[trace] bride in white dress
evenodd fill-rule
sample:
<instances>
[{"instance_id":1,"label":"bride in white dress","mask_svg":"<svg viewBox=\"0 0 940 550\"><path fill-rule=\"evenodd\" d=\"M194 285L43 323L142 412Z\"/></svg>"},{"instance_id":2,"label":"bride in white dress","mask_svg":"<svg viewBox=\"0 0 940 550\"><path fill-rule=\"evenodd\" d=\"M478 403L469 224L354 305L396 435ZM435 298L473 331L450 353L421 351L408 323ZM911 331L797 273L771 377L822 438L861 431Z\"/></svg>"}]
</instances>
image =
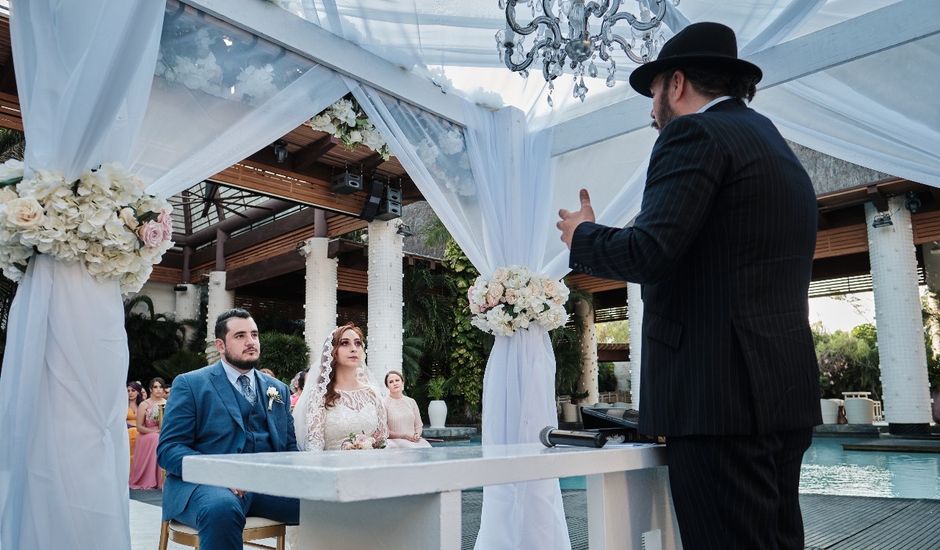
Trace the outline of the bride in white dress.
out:
<instances>
[{"instance_id":1,"label":"bride in white dress","mask_svg":"<svg viewBox=\"0 0 940 550\"><path fill-rule=\"evenodd\" d=\"M369 383L366 373L364 344L362 330L350 323L332 331L325 341L320 354L319 366L312 367L306 378L305 389L295 407L293 414L298 447L302 451L340 450L345 448L384 447L388 434L386 410L377 389ZM320 372L313 372L317 367Z\"/></svg>"}]
</instances>

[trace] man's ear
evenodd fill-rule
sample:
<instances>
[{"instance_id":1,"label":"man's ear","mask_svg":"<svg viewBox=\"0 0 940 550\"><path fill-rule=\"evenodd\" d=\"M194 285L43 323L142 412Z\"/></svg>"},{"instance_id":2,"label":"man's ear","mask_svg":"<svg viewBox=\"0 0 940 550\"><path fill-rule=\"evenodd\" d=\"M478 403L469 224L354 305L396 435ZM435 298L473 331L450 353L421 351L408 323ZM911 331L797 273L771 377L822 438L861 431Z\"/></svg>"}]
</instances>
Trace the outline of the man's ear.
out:
<instances>
[{"instance_id":1,"label":"man's ear","mask_svg":"<svg viewBox=\"0 0 940 550\"><path fill-rule=\"evenodd\" d=\"M223 354L225 349L225 345L223 340L218 338L214 340L214 344L216 349L218 353Z\"/></svg>"},{"instance_id":2,"label":"man's ear","mask_svg":"<svg viewBox=\"0 0 940 550\"><path fill-rule=\"evenodd\" d=\"M674 101L678 101L682 99L686 92L686 79L684 73L680 70L676 70L673 74L669 83L668 92L669 90L670 98Z\"/></svg>"}]
</instances>

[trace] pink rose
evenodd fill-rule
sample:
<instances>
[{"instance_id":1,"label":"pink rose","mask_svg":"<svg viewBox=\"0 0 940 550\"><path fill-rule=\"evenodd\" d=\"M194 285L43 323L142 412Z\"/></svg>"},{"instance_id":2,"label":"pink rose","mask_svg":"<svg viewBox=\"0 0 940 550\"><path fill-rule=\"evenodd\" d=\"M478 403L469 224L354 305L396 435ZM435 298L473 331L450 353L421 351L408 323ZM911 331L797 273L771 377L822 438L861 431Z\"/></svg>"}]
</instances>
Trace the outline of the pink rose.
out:
<instances>
[{"instance_id":1,"label":"pink rose","mask_svg":"<svg viewBox=\"0 0 940 550\"><path fill-rule=\"evenodd\" d=\"M149 221L140 225L136 231L137 235L145 247L152 248L157 246L165 240L165 233L164 226L161 224L153 221Z\"/></svg>"},{"instance_id":2,"label":"pink rose","mask_svg":"<svg viewBox=\"0 0 940 550\"><path fill-rule=\"evenodd\" d=\"M158 216L157 221L163 228L166 236L165 239L168 240L173 237L172 236L173 223L171 215L171 211L167 210L163 210Z\"/></svg>"}]
</instances>

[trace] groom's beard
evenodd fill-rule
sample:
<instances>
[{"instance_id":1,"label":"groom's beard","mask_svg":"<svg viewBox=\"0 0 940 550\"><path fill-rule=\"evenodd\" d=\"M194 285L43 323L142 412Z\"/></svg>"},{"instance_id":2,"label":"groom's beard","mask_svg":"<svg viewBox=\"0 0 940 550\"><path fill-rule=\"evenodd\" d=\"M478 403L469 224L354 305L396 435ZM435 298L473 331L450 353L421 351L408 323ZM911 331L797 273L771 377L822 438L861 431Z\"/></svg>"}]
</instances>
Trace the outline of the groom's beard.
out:
<instances>
[{"instance_id":1,"label":"groom's beard","mask_svg":"<svg viewBox=\"0 0 940 550\"><path fill-rule=\"evenodd\" d=\"M235 358L230 356L227 352L223 352L223 357L228 364L240 370L246 371L254 369L257 367L258 361L256 360L243 360Z\"/></svg>"}]
</instances>

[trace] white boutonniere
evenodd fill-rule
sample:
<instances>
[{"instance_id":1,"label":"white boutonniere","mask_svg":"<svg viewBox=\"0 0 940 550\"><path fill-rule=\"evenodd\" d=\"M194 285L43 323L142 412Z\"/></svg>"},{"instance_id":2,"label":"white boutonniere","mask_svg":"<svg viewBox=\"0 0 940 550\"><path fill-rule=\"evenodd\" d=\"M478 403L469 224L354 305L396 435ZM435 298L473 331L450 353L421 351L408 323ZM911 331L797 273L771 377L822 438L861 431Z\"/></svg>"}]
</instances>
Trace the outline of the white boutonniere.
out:
<instances>
[{"instance_id":1,"label":"white boutonniere","mask_svg":"<svg viewBox=\"0 0 940 550\"><path fill-rule=\"evenodd\" d=\"M273 403L276 402L280 404L284 402L283 401L277 389L273 387L269 387L266 392L268 399L267 411L271 411Z\"/></svg>"}]
</instances>

